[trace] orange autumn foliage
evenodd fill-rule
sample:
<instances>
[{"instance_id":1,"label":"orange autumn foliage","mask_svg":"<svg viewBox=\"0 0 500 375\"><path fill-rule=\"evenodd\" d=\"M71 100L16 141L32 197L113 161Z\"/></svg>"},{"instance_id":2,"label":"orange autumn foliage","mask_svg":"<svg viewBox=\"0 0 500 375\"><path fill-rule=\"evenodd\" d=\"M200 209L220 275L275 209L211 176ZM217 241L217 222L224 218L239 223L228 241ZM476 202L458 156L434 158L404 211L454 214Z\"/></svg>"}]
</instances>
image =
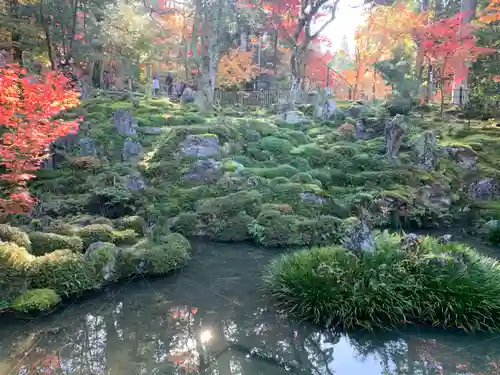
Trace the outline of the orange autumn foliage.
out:
<instances>
[{"instance_id":1,"label":"orange autumn foliage","mask_svg":"<svg viewBox=\"0 0 500 375\"><path fill-rule=\"evenodd\" d=\"M491 0L491 1L479 18L479 22L482 23L488 24L489 23L500 21L500 0Z\"/></svg>"},{"instance_id":2,"label":"orange autumn foliage","mask_svg":"<svg viewBox=\"0 0 500 375\"><path fill-rule=\"evenodd\" d=\"M79 121L66 121L53 119L60 111L77 106L79 102L77 93L67 88L68 78L51 71L43 77L36 78L28 75L27 71L17 66L8 66L0 69L0 122L2 129L0 140L0 164L3 169L0 175L0 214L17 213L25 212L31 208L34 203L27 190L27 181L33 177L33 173L40 168L44 155L50 143L60 137L77 130Z\"/></svg>"},{"instance_id":3,"label":"orange autumn foliage","mask_svg":"<svg viewBox=\"0 0 500 375\"><path fill-rule=\"evenodd\" d=\"M253 52L249 52L240 50L233 50L221 58L217 78L217 84L222 87L239 84L243 82L247 82L253 79L259 72L259 68L253 61Z\"/></svg>"}]
</instances>

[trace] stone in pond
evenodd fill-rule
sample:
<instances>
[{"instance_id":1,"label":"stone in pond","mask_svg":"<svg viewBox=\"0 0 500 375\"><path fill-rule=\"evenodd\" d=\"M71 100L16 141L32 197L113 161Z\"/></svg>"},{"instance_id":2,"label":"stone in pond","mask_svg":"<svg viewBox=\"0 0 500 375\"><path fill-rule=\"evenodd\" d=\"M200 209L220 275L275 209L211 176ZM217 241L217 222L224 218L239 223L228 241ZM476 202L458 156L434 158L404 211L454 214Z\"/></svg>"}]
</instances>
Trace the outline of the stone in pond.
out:
<instances>
[{"instance_id":1,"label":"stone in pond","mask_svg":"<svg viewBox=\"0 0 500 375\"><path fill-rule=\"evenodd\" d=\"M120 135L129 137L137 135L137 129L138 125L136 120L133 117L130 112L122 109L119 109L114 112L113 117L113 125Z\"/></svg>"},{"instance_id":2,"label":"stone in pond","mask_svg":"<svg viewBox=\"0 0 500 375\"><path fill-rule=\"evenodd\" d=\"M141 154L142 150L140 143L130 138L126 138L128 139L125 139L123 147L122 156L123 161L129 161Z\"/></svg>"},{"instance_id":3,"label":"stone in pond","mask_svg":"<svg viewBox=\"0 0 500 375\"><path fill-rule=\"evenodd\" d=\"M210 134L208 135L188 135L182 143L181 146L181 151L184 156L203 157L212 157L218 155L220 152L220 145L218 137L215 135Z\"/></svg>"},{"instance_id":4,"label":"stone in pond","mask_svg":"<svg viewBox=\"0 0 500 375\"><path fill-rule=\"evenodd\" d=\"M446 244L450 242L451 242L452 236L451 234L446 234L439 237L438 238L438 243L441 244Z\"/></svg>"},{"instance_id":5,"label":"stone in pond","mask_svg":"<svg viewBox=\"0 0 500 375\"><path fill-rule=\"evenodd\" d=\"M90 244L85 253L85 258L93 262L99 273L101 277L105 281L111 281L117 278L117 260L120 250L114 244L105 242L97 242Z\"/></svg>"},{"instance_id":6,"label":"stone in pond","mask_svg":"<svg viewBox=\"0 0 500 375\"><path fill-rule=\"evenodd\" d=\"M195 162L191 171L187 173L184 177L189 180L208 182L215 182L220 178L222 174L222 170L220 162L218 162L212 159L203 159Z\"/></svg>"}]
</instances>

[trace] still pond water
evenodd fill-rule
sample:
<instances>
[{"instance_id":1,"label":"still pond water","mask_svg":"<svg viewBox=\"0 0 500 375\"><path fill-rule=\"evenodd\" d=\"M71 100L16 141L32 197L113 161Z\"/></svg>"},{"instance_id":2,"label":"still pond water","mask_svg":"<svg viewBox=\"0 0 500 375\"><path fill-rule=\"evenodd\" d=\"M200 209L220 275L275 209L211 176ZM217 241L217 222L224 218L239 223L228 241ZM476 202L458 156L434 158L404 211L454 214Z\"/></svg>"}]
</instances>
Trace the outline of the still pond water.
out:
<instances>
[{"instance_id":1,"label":"still pond water","mask_svg":"<svg viewBox=\"0 0 500 375\"><path fill-rule=\"evenodd\" d=\"M168 278L149 280L134 280L109 288L97 297L77 302L53 315L33 321L2 321L0 328L0 375L58 374L153 375L183 374L220 375L273 375L290 374L313 375L453 375L460 374L500 375L500 335L484 335L472 337L454 333L411 331L388 333L345 335L330 331L323 331L304 323L295 323L277 316L260 294L258 288L262 271L276 252L244 245L196 244L193 259L188 267Z\"/></svg>"}]
</instances>

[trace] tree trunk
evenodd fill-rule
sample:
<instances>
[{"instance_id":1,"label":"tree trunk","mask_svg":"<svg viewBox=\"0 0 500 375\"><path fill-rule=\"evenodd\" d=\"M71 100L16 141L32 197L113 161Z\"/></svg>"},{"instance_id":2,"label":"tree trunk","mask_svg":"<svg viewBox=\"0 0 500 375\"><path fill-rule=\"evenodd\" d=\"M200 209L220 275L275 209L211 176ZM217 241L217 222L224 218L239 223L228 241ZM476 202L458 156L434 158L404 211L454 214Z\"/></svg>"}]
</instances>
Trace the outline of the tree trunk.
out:
<instances>
[{"instance_id":1,"label":"tree trunk","mask_svg":"<svg viewBox=\"0 0 500 375\"><path fill-rule=\"evenodd\" d=\"M55 63L52 52L52 45L48 21L46 22L43 9L43 1L40 1L39 7L41 23L44 31L46 43L48 57L51 65L51 70L55 70Z\"/></svg>"},{"instance_id":2,"label":"tree trunk","mask_svg":"<svg viewBox=\"0 0 500 375\"><path fill-rule=\"evenodd\" d=\"M424 51L421 45L420 41L417 41L417 47L416 68L416 72L419 84L422 84L423 74ZM429 0L421 0L420 7L420 12L423 13L427 12L429 7Z\"/></svg>"},{"instance_id":3,"label":"tree trunk","mask_svg":"<svg viewBox=\"0 0 500 375\"><path fill-rule=\"evenodd\" d=\"M459 76L456 75L454 79L452 93L452 104L457 105L463 105L462 99L466 97L461 94L466 92L468 85L468 75L469 69L465 61L461 61L457 63L460 64L459 71L465 72ZM465 24L470 23L475 16L476 12L477 4L477 0L461 0L461 11L462 15L461 24ZM459 28L458 33L462 32Z\"/></svg>"},{"instance_id":4,"label":"tree trunk","mask_svg":"<svg viewBox=\"0 0 500 375\"><path fill-rule=\"evenodd\" d=\"M288 103L290 107L294 108L297 102L301 97L301 93L303 81L303 74L302 69L303 65L300 50L299 52L296 46L293 49L290 60L291 70L291 77L292 79L290 93L288 100Z\"/></svg>"}]
</instances>

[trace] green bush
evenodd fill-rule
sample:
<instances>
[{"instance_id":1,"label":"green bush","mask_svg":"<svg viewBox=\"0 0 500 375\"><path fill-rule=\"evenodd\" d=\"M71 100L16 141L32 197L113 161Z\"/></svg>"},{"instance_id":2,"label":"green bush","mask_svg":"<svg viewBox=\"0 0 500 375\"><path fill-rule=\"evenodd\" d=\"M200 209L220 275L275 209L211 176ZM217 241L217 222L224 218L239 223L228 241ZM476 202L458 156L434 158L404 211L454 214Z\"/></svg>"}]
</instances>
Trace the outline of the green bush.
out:
<instances>
[{"instance_id":1,"label":"green bush","mask_svg":"<svg viewBox=\"0 0 500 375\"><path fill-rule=\"evenodd\" d=\"M208 236L212 241L229 242L238 242L247 240L251 238L249 231L249 227L253 220L253 218L245 213L239 213L232 217L228 217L216 218L210 221L210 222L207 226Z\"/></svg>"},{"instance_id":2,"label":"green bush","mask_svg":"<svg viewBox=\"0 0 500 375\"><path fill-rule=\"evenodd\" d=\"M144 235L144 231L146 224L145 219L140 216L135 215L137 216L129 216L123 217L117 220L116 223L116 227L123 230L126 229L130 229L134 231L140 235Z\"/></svg>"},{"instance_id":3,"label":"green bush","mask_svg":"<svg viewBox=\"0 0 500 375\"><path fill-rule=\"evenodd\" d=\"M199 220L198 215L193 212L182 212L174 219L171 228L173 231L178 232L185 236L189 237L197 235L197 231Z\"/></svg>"},{"instance_id":4,"label":"green bush","mask_svg":"<svg viewBox=\"0 0 500 375\"><path fill-rule=\"evenodd\" d=\"M85 249L91 244L95 242L113 242L113 233L114 229L111 226L103 224L92 224L82 228L78 231L78 235L83 241L83 245Z\"/></svg>"},{"instance_id":5,"label":"green bush","mask_svg":"<svg viewBox=\"0 0 500 375\"><path fill-rule=\"evenodd\" d=\"M157 275L162 275L170 272L185 265L190 258L190 253L191 247L189 241L179 233L172 233L155 242L148 240L143 240L138 243L132 248L121 251L119 258L119 270L121 277L129 277L136 274Z\"/></svg>"},{"instance_id":6,"label":"green bush","mask_svg":"<svg viewBox=\"0 0 500 375\"><path fill-rule=\"evenodd\" d=\"M293 146L288 140L283 139L272 136L268 136L261 139L259 143L259 146L262 150L270 152L274 154L287 154L292 150Z\"/></svg>"},{"instance_id":7,"label":"green bush","mask_svg":"<svg viewBox=\"0 0 500 375\"><path fill-rule=\"evenodd\" d=\"M129 245L133 244L137 242L139 238L139 236L134 230L130 229L125 229L127 230L117 231L113 231L112 234L112 242L117 245Z\"/></svg>"},{"instance_id":8,"label":"green bush","mask_svg":"<svg viewBox=\"0 0 500 375\"><path fill-rule=\"evenodd\" d=\"M26 313L41 312L49 311L59 304L61 300L60 296L52 289L31 289L16 298L12 303L11 308L15 311Z\"/></svg>"},{"instance_id":9,"label":"green bush","mask_svg":"<svg viewBox=\"0 0 500 375\"><path fill-rule=\"evenodd\" d=\"M38 255L43 255L51 252L55 250L66 249L71 250L75 252L82 252L83 248L83 243L82 239L76 236L66 236L53 233L33 232L28 234L32 245L32 250L33 254Z\"/></svg>"},{"instance_id":10,"label":"green bush","mask_svg":"<svg viewBox=\"0 0 500 375\"><path fill-rule=\"evenodd\" d=\"M251 216L255 215L259 212L261 204L261 197L260 193L254 190L242 191L217 198L211 198L202 200L197 208L197 213L201 215L221 215L232 216L241 212L245 212Z\"/></svg>"},{"instance_id":11,"label":"green bush","mask_svg":"<svg viewBox=\"0 0 500 375\"><path fill-rule=\"evenodd\" d=\"M289 178L298 172L298 170L290 165L286 164L277 167L267 168L247 168L244 172L244 174L253 174L262 177L271 179L275 177L284 177Z\"/></svg>"},{"instance_id":12,"label":"green bush","mask_svg":"<svg viewBox=\"0 0 500 375\"><path fill-rule=\"evenodd\" d=\"M31 250L31 243L29 237L26 233L19 229L6 224L0 224L0 240L4 242L9 242L17 244L19 246L24 248L29 251Z\"/></svg>"},{"instance_id":13,"label":"green bush","mask_svg":"<svg viewBox=\"0 0 500 375\"><path fill-rule=\"evenodd\" d=\"M29 276L32 288L49 288L54 290L57 294L62 295L69 296L98 288L101 286L98 276L93 268L91 263L86 260L83 254L78 254L68 250L57 250L50 253L34 258L29 265Z\"/></svg>"},{"instance_id":14,"label":"green bush","mask_svg":"<svg viewBox=\"0 0 500 375\"><path fill-rule=\"evenodd\" d=\"M455 243L442 244L436 239L429 237L422 238L413 246L403 250L401 236L382 233L376 237L376 251L359 256L340 247L328 247L306 250L285 256L272 263L264 280L266 293L276 299L283 310L291 315L297 315L328 326L338 326L345 329L356 328L391 328L406 323L430 325L445 328L457 328L469 331L500 330L500 265L497 261L481 255L466 246Z\"/></svg>"}]
</instances>

